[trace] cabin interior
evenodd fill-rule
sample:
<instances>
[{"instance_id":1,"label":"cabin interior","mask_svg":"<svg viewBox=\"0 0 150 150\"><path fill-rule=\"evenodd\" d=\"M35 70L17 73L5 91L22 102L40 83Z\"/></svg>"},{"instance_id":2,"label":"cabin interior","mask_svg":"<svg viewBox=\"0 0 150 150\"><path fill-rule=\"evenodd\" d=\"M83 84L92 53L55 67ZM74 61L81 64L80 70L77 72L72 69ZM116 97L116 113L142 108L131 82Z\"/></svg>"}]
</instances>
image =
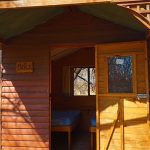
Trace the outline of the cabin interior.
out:
<instances>
[{"instance_id":1,"label":"cabin interior","mask_svg":"<svg viewBox=\"0 0 150 150\"><path fill-rule=\"evenodd\" d=\"M11 10L7 12L14 16L20 12L23 14L28 12L26 17L32 19L28 21L23 20L22 24L26 24L25 30L22 34L16 29L16 34L14 38L8 39L13 36L15 29L11 32L5 31L7 42L2 45L2 64L3 68L2 79L2 150L65 150L69 149L76 150L88 150L92 149L117 150L149 150L149 102L148 98L149 92L148 78L147 41L145 40L148 30L141 22L128 11L113 4L104 3L100 5L71 6L57 7L52 9L46 8L38 8ZM22 72L18 72L16 64L29 63L31 65L28 69ZM71 117L64 122L60 122L64 119L63 112ZM34 21L37 20L38 15L41 15L40 22L38 26ZM91 127L91 119L95 116L95 124ZM123 67L123 76L120 80L117 73L121 73ZM78 86L78 81L82 82L82 86ZM43 15L46 21L43 24ZM58 114L62 115L57 120ZM58 127L57 123L62 125ZM127 69L125 74L124 69ZM111 77L114 77L112 82ZM80 87L81 91L77 90ZM5 12L3 14L5 19ZM52 121L56 118L55 122ZM34 22L31 26L32 21Z\"/></svg>"},{"instance_id":2,"label":"cabin interior","mask_svg":"<svg viewBox=\"0 0 150 150\"><path fill-rule=\"evenodd\" d=\"M65 49L60 49L60 48L51 52L52 60L52 85L51 83L52 97L51 101L52 103L52 112L55 111L60 110L65 111L69 110L74 111L80 111L80 118L76 127L74 131L73 132L74 137L72 138L76 138L76 141L72 140L72 149L87 149L87 150L91 148L90 143L90 132L89 134L90 126L90 121L93 115L95 114L96 110L96 94L95 77L96 79L95 72L95 48L93 47L82 47L80 48ZM53 149L61 149L62 145L61 146L59 139L56 144L54 141L55 146L58 146ZM75 75L76 77L75 71L78 71L78 76L76 80L74 81ZM93 81L91 86L90 88L89 82ZM89 77L90 72L89 71L89 70L93 72L91 72L91 77ZM66 144L67 142L67 133L66 135ZM88 77L92 79L89 81ZM75 83L77 79L77 83L75 85ZM81 86L80 84L81 81ZM77 137L78 134L78 139ZM60 146L59 148L57 147ZM66 149L68 148L63 148Z\"/></svg>"},{"instance_id":3,"label":"cabin interior","mask_svg":"<svg viewBox=\"0 0 150 150\"><path fill-rule=\"evenodd\" d=\"M147 132L148 130L148 120L147 115L149 111L147 95L147 84L148 78L147 73L147 64L146 55L147 51L144 45L147 43L138 41L136 42L106 44L100 44L95 50L95 47L88 47L68 49L55 49L51 51L52 61L52 72L51 76L52 82L51 86L52 94L51 104L52 108L52 115L54 111L80 111L80 117L76 126L71 133L71 142L69 146L69 136L66 134L52 134L52 148L57 149L68 149L96 149L96 127L96 123L100 124L100 149L120 149L121 145L122 129L122 124L124 124L124 136L127 143L125 145L126 149L138 149L149 149ZM100 115L100 123L95 117L95 125L93 128L92 120L93 116L96 115L96 111L98 111ZM90 82L87 86L91 83L91 87L87 88L80 88L84 85L81 81ZM94 67L94 80L90 80L92 75L90 72ZM96 94L96 86L98 86L98 90ZM98 80L96 83L96 75ZM95 89L91 89L93 85ZM57 131L60 133L61 129ZM65 131L63 128L61 132ZM79 77L80 80L76 81ZM53 133L53 126L52 128L52 133ZM62 143L62 139L64 139Z\"/></svg>"}]
</instances>

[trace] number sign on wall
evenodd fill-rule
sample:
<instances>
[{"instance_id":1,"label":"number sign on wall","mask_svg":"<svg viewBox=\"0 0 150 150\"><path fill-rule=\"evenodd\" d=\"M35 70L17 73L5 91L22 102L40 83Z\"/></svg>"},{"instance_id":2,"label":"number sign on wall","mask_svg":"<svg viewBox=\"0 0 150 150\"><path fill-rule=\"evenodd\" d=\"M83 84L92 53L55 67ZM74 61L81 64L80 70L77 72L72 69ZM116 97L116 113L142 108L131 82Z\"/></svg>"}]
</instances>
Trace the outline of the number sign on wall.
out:
<instances>
[{"instance_id":1,"label":"number sign on wall","mask_svg":"<svg viewBox=\"0 0 150 150\"><path fill-rule=\"evenodd\" d=\"M33 63L31 62L17 62L16 65L16 72L19 73L32 73L33 71Z\"/></svg>"}]
</instances>

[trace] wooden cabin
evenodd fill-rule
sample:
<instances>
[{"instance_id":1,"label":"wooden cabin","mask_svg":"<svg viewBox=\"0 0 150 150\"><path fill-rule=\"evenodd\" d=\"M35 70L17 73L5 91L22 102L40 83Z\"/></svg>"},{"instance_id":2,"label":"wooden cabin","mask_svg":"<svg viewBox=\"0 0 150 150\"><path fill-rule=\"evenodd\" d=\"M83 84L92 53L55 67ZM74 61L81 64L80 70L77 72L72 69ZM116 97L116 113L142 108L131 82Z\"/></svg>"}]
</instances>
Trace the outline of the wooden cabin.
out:
<instances>
[{"instance_id":1,"label":"wooden cabin","mask_svg":"<svg viewBox=\"0 0 150 150\"><path fill-rule=\"evenodd\" d=\"M96 125L92 135L96 139L90 143L94 145L93 149L100 150L146 150L150 149L149 94L149 59L150 55L149 50L149 31L150 23L137 13L111 3L100 3L98 4L71 5L50 7L37 7L0 10L0 31L1 43L0 47L1 75L1 94L0 105L1 109L0 113L1 117L0 140L2 150L57 150L53 145L56 139L53 139L52 131L58 131L58 128L52 128L52 115L53 111L58 110L64 111L71 110L76 110L80 111L80 117L76 126L73 132L78 134L82 133L90 140L90 121L94 113L96 117ZM74 95L74 80L75 68L95 68L95 76L96 80L95 85L96 90L95 94L90 94L90 89L84 96L81 94ZM76 142L72 139L68 149L72 149L79 138L75 138ZM65 132L69 130L68 139L73 128L63 128ZM56 145L60 146L58 150L63 150L62 141ZM89 140L89 147L82 147L83 150L91 149Z\"/></svg>"}]
</instances>

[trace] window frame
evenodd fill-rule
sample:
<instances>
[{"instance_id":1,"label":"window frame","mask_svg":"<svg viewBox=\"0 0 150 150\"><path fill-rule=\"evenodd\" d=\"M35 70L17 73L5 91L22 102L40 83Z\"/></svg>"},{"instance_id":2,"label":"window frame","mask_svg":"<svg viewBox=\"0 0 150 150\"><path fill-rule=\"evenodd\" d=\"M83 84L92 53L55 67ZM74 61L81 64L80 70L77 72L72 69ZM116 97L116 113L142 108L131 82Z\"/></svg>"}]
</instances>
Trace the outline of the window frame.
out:
<instances>
[{"instance_id":1,"label":"window frame","mask_svg":"<svg viewBox=\"0 0 150 150\"><path fill-rule=\"evenodd\" d=\"M90 68L95 68L95 72L96 70L95 66L72 66L71 69L70 74L71 72L71 87L70 85L71 89L71 95L76 97L77 96L96 96L96 92L95 90L95 95L91 95L90 92L90 81L89 83L90 79ZM74 95L74 68L87 68L88 70L88 95ZM96 72L95 74L95 81L96 79ZM96 90L96 85L95 88Z\"/></svg>"},{"instance_id":2,"label":"window frame","mask_svg":"<svg viewBox=\"0 0 150 150\"><path fill-rule=\"evenodd\" d=\"M125 53L117 55L115 54L107 55L106 57L107 63L106 61L107 66L106 64L107 68L106 67L107 71L107 94L114 96L112 95L114 95L118 96L116 95L120 96L127 95L125 96L129 95L127 96L135 95L137 93L136 82L136 54L130 53ZM108 76L109 75L108 72L109 74L108 59L111 57L127 57L130 56L132 57L132 80L133 84L132 82L133 86L133 90L131 93L119 92L121 93L117 92L109 92L109 84L108 79L109 81Z\"/></svg>"}]
</instances>

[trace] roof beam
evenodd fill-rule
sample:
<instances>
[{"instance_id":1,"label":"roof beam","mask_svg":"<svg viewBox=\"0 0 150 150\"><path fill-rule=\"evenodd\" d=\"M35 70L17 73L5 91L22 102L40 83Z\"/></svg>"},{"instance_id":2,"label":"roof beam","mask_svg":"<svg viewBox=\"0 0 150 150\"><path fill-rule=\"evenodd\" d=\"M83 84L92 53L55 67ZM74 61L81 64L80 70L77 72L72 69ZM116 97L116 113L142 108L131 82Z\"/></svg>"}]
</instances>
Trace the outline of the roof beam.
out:
<instances>
[{"instance_id":1,"label":"roof beam","mask_svg":"<svg viewBox=\"0 0 150 150\"><path fill-rule=\"evenodd\" d=\"M112 0L112 1L117 3L121 3L125 4L125 3L129 4L132 3L130 4L135 3L146 3L150 2L150 0Z\"/></svg>"},{"instance_id":2,"label":"roof beam","mask_svg":"<svg viewBox=\"0 0 150 150\"><path fill-rule=\"evenodd\" d=\"M45 6L55 6L59 5L57 6L62 5L73 5L89 3L89 4L91 3L95 3L108 2L113 0L35 0L37 1L33 0L0 0L0 9L7 8L7 9L10 8L28 7L32 7Z\"/></svg>"},{"instance_id":3,"label":"roof beam","mask_svg":"<svg viewBox=\"0 0 150 150\"><path fill-rule=\"evenodd\" d=\"M87 4L94 3L109 2L120 3L137 2L142 2L143 0L36 0L37 1L33 0L0 0L0 9L16 8L25 7L31 7L48 6L65 5L72 5ZM145 0L143 1L148 1L150 0Z\"/></svg>"},{"instance_id":4,"label":"roof beam","mask_svg":"<svg viewBox=\"0 0 150 150\"><path fill-rule=\"evenodd\" d=\"M86 4L95 3L108 2L112 2L121 3L128 2L133 1L131 2L137 1L139 2L143 0L36 0L36 3L35 0L0 0L0 8L10 8L25 7L29 7L44 6L49 6L64 5L71 5Z\"/></svg>"}]
</instances>

